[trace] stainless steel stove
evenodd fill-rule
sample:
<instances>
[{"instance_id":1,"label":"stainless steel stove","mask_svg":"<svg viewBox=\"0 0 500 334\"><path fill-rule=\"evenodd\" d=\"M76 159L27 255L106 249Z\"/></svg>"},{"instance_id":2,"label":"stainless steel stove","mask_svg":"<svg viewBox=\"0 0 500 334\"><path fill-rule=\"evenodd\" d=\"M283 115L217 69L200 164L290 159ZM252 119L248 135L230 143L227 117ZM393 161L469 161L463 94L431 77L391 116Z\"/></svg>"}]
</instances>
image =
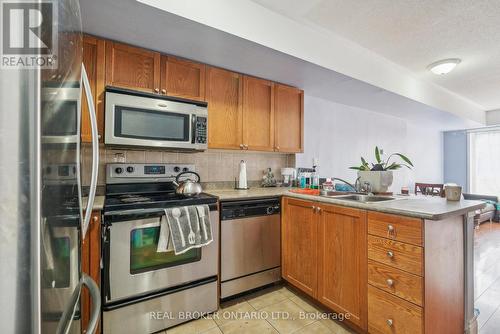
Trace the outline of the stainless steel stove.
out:
<instances>
[{"instance_id":1,"label":"stainless steel stove","mask_svg":"<svg viewBox=\"0 0 500 334\"><path fill-rule=\"evenodd\" d=\"M217 198L203 193L195 197L184 197L176 194L173 180L182 171L195 171L195 166L186 164L108 164L106 170L106 198L104 208L103 237L103 264L102 275L103 297L103 333L153 333L216 310L218 305L217 292L219 225ZM165 208L209 204L214 241L205 247L194 249L180 255L176 255L172 252L156 253L161 221Z\"/></svg>"}]
</instances>

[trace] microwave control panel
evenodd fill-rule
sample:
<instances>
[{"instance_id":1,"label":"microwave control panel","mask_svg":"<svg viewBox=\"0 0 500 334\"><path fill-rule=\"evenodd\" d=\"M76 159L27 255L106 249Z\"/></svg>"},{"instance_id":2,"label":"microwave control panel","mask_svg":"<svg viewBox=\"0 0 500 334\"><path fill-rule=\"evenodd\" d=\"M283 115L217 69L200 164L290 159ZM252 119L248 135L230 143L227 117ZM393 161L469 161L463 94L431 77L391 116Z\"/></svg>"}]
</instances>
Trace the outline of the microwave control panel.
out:
<instances>
[{"instance_id":1,"label":"microwave control panel","mask_svg":"<svg viewBox=\"0 0 500 334\"><path fill-rule=\"evenodd\" d=\"M203 117L197 116L196 119L195 140L196 143L202 144L206 144L207 142L207 117Z\"/></svg>"}]
</instances>

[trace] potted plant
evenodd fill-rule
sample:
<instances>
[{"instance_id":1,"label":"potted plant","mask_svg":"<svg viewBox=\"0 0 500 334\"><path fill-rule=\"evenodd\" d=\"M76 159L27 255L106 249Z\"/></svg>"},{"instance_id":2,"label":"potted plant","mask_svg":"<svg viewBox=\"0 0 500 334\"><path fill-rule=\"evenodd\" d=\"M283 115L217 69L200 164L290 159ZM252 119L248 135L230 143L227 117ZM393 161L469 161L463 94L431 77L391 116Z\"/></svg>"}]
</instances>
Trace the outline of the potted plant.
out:
<instances>
[{"instance_id":1,"label":"potted plant","mask_svg":"<svg viewBox=\"0 0 500 334\"><path fill-rule=\"evenodd\" d=\"M362 164L359 166L354 166L349 168L358 171L359 182L363 183L368 182L371 186L373 192L380 193L387 192L388 188L392 185L393 179L393 171L404 167L411 169L413 166L412 162L404 155L400 153L391 153L385 161L380 158L384 151L375 146L375 155L376 163L368 163L365 158L361 157ZM391 162L392 157L399 157L403 162Z\"/></svg>"}]
</instances>

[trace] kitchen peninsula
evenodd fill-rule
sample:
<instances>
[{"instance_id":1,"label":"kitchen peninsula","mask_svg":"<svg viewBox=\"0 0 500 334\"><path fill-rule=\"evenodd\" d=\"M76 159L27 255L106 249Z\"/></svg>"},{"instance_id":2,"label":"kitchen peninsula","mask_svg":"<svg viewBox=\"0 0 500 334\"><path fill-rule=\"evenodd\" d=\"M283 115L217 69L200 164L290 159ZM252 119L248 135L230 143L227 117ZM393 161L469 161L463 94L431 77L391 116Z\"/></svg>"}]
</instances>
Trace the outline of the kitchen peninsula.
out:
<instances>
[{"instance_id":1,"label":"kitchen peninsula","mask_svg":"<svg viewBox=\"0 0 500 334\"><path fill-rule=\"evenodd\" d=\"M350 315L347 322L352 329L361 333L472 333L476 325L473 307L473 225L471 213L485 205L481 202L463 200L455 203L442 198L422 196L398 197L394 199L375 203L364 203L347 199L343 196L324 197L294 193L285 188L257 188L244 191L228 190L215 190L210 192L222 201L249 198L281 196L282 232L281 238L282 254L282 278L329 310Z\"/></svg>"}]
</instances>

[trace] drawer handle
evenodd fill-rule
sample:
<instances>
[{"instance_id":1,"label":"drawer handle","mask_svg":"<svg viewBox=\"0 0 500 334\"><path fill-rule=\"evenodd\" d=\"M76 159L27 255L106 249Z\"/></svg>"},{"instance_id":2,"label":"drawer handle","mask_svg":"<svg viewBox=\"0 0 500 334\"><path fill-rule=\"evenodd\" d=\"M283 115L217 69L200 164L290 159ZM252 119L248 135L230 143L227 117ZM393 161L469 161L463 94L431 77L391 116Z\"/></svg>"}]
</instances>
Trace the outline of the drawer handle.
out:
<instances>
[{"instance_id":1,"label":"drawer handle","mask_svg":"<svg viewBox=\"0 0 500 334\"><path fill-rule=\"evenodd\" d=\"M390 237L395 237L395 227L393 225L389 224L387 227L387 236Z\"/></svg>"},{"instance_id":2,"label":"drawer handle","mask_svg":"<svg viewBox=\"0 0 500 334\"><path fill-rule=\"evenodd\" d=\"M389 287L393 287L394 283L395 282L391 279L387 279L386 282Z\"/></svg>"},{"instance_id":3,"label":"drawer handle","mask_svg":"<svg viewBox=\"0 0 500 334\"><path fill-rule=\"evenodd\" d=\"M387 321L386 322L389 327L392 327L393 325L393 320L391 319L387 319Z\"/></svg>"},{"instance_id":4,"label":"drawer handle","mask_svg":"<svg viewBox=\"0 0 500 334\"><path fill-rule=\"evenodd\" d=\"M390 259L393 259L394 255L395 254L391 251L389 251L388 250L387 255Z\"/></svg>"}]
</instances>

